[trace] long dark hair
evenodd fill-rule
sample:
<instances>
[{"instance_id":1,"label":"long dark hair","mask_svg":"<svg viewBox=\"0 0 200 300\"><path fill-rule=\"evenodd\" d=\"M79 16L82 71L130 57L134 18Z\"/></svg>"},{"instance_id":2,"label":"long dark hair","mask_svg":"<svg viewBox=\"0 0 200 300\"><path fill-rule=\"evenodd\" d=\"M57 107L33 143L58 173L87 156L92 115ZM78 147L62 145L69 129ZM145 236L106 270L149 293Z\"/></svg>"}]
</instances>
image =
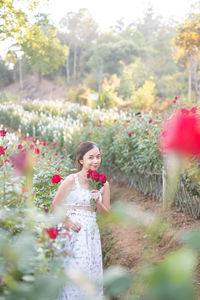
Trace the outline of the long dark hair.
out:
<instances>
[{"instance_id":1,"label":"long dark hair","mask_svg":"<svg viewBox=\"0 0 200 300\"><path fill-rule=\"evenodd\" d=\"M81 165L80 160L82 160L84 155L89 151L95 147L97 147L99 150L101 154L101 150L99 146L95 143L91 141L88 141L80 143L77 149L76 154L75 166L79 172L82 168L82 163Z\"/></svg>"}]
</instances>

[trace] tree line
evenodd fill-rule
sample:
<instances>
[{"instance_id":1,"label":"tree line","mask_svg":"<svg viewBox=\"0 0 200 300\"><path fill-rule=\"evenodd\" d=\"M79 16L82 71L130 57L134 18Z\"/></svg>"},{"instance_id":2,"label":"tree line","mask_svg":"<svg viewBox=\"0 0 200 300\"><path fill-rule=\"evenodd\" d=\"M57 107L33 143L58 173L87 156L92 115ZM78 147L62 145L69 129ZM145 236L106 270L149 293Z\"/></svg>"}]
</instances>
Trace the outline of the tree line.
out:
<instances>
[{"instance_id":1,"label":"tree line","mask_svg":"<svg viewBox=\"0 0 200 300\"><path fill-rule=\"evenodd\" d=\"M112 100L114 98L123 100L138 108L146 107L148 110L152 105L165 108L165 100L179 95L188 100L198 100L200 96L199 71L200 35L200 14L196 12L191 13L181 25L174 20L165 23L160 16L156 15L150 6L142 18L127 25L123 19L119 20L107 32L101 32L98 25L87 9L81 9L76 12L68 12L60 21L57 29L53 23L46 14L38 13L34 16L34 22L30 22L27 14L21 10L15 8L15 0L2 0L0 4L0 40L13 40L5 58L0 60L0 88L18 79L23 89L23 76L32 73L37 73L39 82L45 77L54 80L59 77L68 87L70 91L77 91L69 94L69 98L77 98L79 94L87 92L99 93L99 106L113 105ZM37 1L29 0L30 9L34 10L37 5ZM12 70L9 69L12 64Z\"/></svg>"}]
</instances>

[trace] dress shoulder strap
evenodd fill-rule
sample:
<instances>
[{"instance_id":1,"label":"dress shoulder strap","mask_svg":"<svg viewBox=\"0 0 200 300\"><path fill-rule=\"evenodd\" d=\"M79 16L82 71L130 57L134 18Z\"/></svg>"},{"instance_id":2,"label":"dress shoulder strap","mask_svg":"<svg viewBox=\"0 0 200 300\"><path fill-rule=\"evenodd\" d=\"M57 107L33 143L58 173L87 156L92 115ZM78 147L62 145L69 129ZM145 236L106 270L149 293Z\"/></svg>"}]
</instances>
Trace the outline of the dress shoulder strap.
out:
<instances>
[{"instance_id":1,"label":"dress shoulder strap","mask_svg":"<svg viewBox=\"0 0 200 300\"><path fill-rule=\"evenodd\" d=\"M75 184L76 188L80 188L79 179L78 181L78 176L79 175L75 174L74 175Z\"/></svg>"}]
</instances>

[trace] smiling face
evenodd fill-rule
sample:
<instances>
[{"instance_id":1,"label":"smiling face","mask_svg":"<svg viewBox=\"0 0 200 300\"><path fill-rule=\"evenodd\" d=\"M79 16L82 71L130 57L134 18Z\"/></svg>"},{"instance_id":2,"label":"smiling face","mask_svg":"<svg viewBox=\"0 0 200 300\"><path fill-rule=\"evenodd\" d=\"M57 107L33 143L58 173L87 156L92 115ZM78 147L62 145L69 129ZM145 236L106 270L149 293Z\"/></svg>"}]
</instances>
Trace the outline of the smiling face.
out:
<instances>
[{"instance_id":1,"label":"smiling face","mask_svg":"<svg viewBox=\"0 0 200 300\"><path fill-rule=\"evenodd\" d=\"M80 160L80 162L82 165L84 170L87 171L90 169L94 171L95 171L99 168L101 161L101 154L98 148L96 147L95 147L90 150L84 155L82 160Z\"/></svg>"}]
</instances>

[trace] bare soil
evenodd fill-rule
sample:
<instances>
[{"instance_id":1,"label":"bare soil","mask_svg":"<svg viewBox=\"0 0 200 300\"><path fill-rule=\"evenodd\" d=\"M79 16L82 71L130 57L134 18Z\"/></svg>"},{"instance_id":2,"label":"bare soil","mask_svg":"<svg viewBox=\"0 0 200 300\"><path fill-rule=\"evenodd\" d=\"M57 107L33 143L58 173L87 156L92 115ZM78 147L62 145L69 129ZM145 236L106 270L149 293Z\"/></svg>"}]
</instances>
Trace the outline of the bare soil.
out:
<instances>
[{"instance_id":1,"label":"bare soil","mask_svg":"<svg viewBox=\"0 0 200 300\"><path fill-rule=\"evenodd\" d=\"M19 96L23 98L35 99L48 100L66 100L67 96L67 86L62 81L58 82L49 80L42 78L42 79L41 83L36 75L30 75L23 79L23 89L20 88L20 86L19 82L16 82L2 89L1 88L1 92L10 92L11 94Z\"/></svg>"}]
</instances>

